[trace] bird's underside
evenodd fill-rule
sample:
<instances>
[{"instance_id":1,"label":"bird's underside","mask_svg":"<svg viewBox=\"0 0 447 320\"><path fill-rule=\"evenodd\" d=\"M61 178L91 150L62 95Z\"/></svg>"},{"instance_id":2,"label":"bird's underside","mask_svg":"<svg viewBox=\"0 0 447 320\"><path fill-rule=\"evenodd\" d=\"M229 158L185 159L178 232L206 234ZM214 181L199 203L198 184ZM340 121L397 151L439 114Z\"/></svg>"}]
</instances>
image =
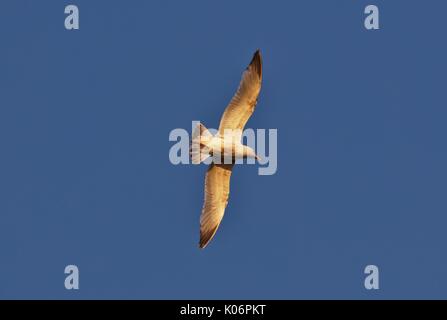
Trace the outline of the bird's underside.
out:
<instances>
[{"instance_id":1,"label":"bird's underside","mask_svg":"<svg viewBox=\"0 0 447 320\"><path fill-rule=\"evenodd\" d=\"M199 164L211 157L212 162L215 164L233 164L240 160L246 159L250 157L257 159L257 156L252 148L245 146L239 141L236 140L241 137L232 135L221 137L218 133L216 136L212 136L203 124L199 123L199 125L194 129L190 147L190 153L193 164ZM240 161L237 163L241 163L244 161Z\"/></svg>"},{"instance_id":2,"label":"bird's underside","mask_svg":"<svg viewBox=\"0 0 447 320\"><path fill-rule=\"evenodd\" d=\"M235 158L233 156L232 163L220 162L221 164L212 163L207 170L205 181L205 192L204 203L200 219L200 240L199 244L200 248L205 248L214 236L222 220L228 202L230 186L230 179ZM262 76L262 58L258 49L255 53L249 65L243 74L237 91L222 115L219 128L219 135L223 137L225 133L228 129L242 132L248 120L254 111L259 93L261 88ZM235 138L240 140L240 135Z\"/></svg>"}]
</instances>

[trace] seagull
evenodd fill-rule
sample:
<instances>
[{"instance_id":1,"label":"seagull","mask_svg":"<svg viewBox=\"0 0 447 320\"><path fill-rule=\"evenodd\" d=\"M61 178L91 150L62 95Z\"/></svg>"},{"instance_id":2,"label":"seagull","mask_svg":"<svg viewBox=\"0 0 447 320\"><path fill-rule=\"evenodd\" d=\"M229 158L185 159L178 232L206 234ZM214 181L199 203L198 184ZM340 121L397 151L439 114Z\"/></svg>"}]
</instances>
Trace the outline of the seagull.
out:
<instances>
[{"instance_id":1,"label":"seagull","mask_svg":"<svg viewBox=\"0 0 447 320\"><path fill-rule=\"evenodd\" d=\"M204 202L200 218L200 236L199 247L202 249L206 247L215 235L224 215L225 210L228 203L231 173L236 159L252 158L259 160L254 150L248 146L242 144L242 132L247 122L254 111L261 87L262 77L262 59L259 49L254 54L250 63L243 73L238 89L222 115L218 132L214 137L200 122L193 132L193 136L190 150L193 163L200 163L212 156L213 160L208 168L205 179Z\"/></svg>"}]
</instances>

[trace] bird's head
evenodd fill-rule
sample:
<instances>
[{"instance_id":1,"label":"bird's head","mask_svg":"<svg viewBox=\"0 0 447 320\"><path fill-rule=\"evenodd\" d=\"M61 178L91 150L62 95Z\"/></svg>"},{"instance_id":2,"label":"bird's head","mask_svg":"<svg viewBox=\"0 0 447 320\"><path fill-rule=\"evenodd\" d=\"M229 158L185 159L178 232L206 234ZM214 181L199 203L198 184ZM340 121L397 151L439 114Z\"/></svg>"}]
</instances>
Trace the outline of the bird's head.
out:
<instances>
[{"instance_id":1,"label":"bird's head","mask_svg":"<svg viewBox=\"0 0 447 320\"><path fill-rule=\"evenodd\" d=\"M256 153L253 149L247 146L244 146L244 158L253 158L257 160L257 161L261 161L261 159Z\"/></svg>"}]
</instances>

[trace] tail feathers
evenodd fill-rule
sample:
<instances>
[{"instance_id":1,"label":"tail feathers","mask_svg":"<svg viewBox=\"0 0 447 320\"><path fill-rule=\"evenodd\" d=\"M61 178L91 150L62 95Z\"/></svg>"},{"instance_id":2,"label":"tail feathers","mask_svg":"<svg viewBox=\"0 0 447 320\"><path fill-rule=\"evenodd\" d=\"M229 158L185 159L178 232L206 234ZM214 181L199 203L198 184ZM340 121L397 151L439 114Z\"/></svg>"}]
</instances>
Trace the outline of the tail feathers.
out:
<instances>
[{"instance_id":1,"label":"tail feathers","mask_svg":"<svg viewBox=\"0 0 447 320\"><path fill-rule=\"evenodd\" d=\"M213 136L210 132L203 124L199 123L194 130L192 136L190 147L190 156L193 164L199 164L204 161L211 156L211 149L209 145L213 137Z\"/></svg>"}]
</instances>

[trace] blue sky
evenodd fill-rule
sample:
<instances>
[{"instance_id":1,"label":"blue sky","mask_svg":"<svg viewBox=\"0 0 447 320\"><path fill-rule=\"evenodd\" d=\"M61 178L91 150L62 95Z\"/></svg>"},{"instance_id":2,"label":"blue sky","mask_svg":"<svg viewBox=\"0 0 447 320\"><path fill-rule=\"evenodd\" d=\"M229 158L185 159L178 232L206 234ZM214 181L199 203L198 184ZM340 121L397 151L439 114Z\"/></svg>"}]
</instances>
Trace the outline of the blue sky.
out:
<instances>
[{"instance_id":1,"label":"blue sky","mask_svg":"<svg viewBox=\"0 0 447 320\"><path fill-rule=\"evenodd\" d=\"M342 298L366 299L387 298L447 298L446 209L447 175L445 77L447 71L444 15L447 4L440 1L237 1L214 2L204 1L41 1L7 0L0 3L0 298L121 298L151 299L242 298L261 299ZM202 251L197 248L199 219L206 166L173 166L169 161L169 132L175 128L190 128L191 120L201 120L207 126L217 128L221 114L236 89L241 73L258 47L264 58L264 78L259 104L247 127L278 129L278 172L272 176L258 176L256 166L237 166L232 175L230 200L223 223L211 245ZM368 31L363 26L365 5L373 3L380 8L380 30ZM365 291L363 270L368 263L380 267L380 290ZM64 288L64 268L71 263L80 268L80 290L71 292ZM80 30L64 30L64 6L75 3L80 9Z\"/></svg>"}]
</instances>

